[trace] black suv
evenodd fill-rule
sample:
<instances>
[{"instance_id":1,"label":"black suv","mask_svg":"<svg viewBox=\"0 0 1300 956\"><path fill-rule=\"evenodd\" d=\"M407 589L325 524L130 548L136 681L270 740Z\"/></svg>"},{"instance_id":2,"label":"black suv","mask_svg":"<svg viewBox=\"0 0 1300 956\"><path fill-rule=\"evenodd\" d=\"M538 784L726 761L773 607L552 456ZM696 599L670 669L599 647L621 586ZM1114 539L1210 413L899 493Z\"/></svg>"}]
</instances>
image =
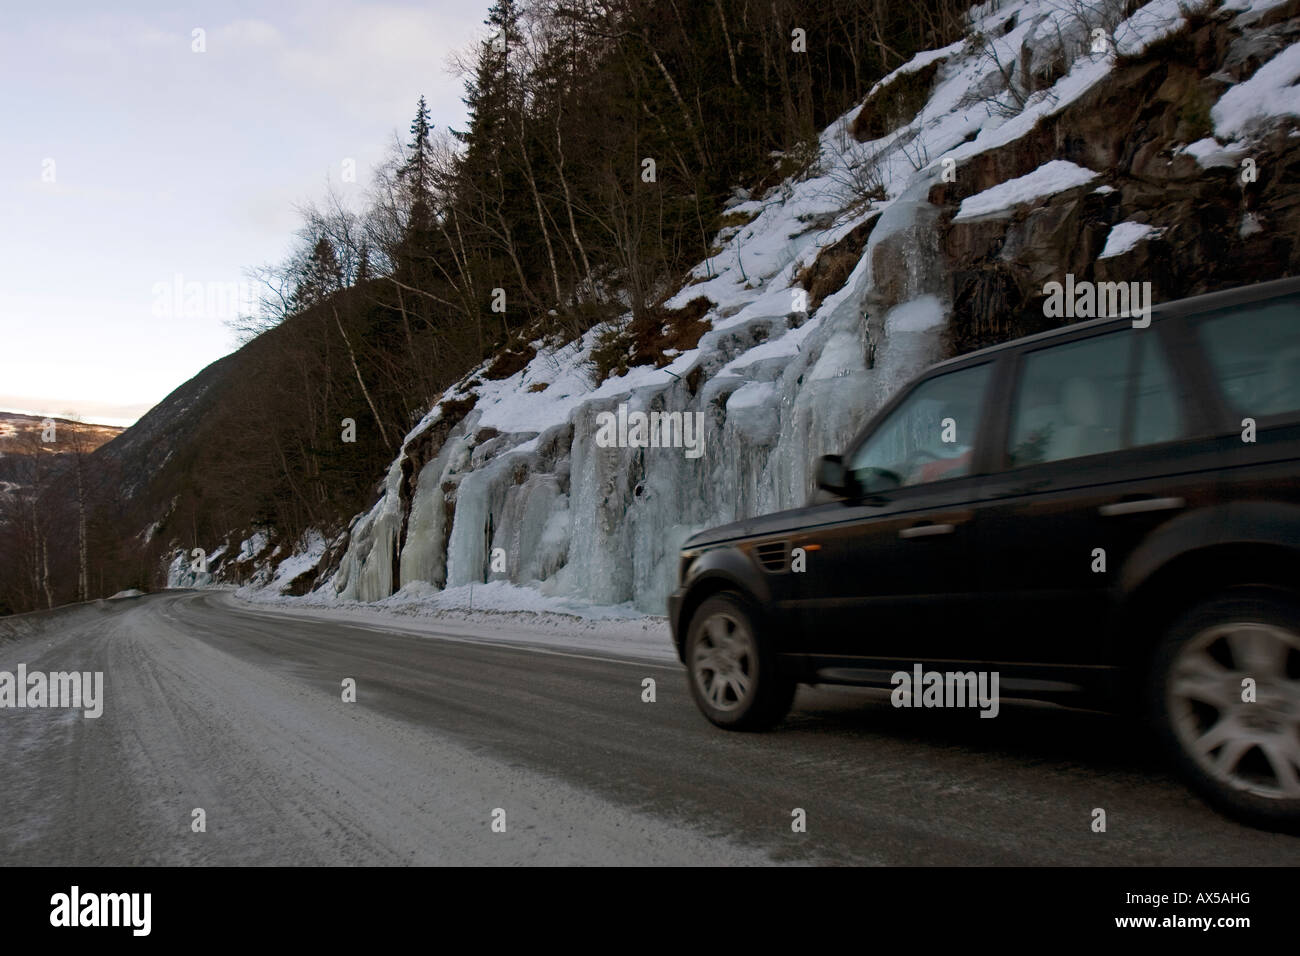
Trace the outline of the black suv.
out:
<instances>
[{"instance_id":1,"label":"black suv","mask_svg":"<svg viewBox=\"0 0 1300 956\"><path fill-rule=\"evenodd\" d=\"M789 711L797 683L902 687L900 674L997 675L999 696L1147 715L1194 787L1214 806L1254 823L1289 828L1300 822L1300 277L1159 305L1146 326L1127 318L1085 322L962 356L930 368L880 410L843 455L820 459L815 496L809 506L700 532L686 542L668 609L674 640L696 702L711 722L730 729L770 728Z\"/></svg>"}]
</instances>

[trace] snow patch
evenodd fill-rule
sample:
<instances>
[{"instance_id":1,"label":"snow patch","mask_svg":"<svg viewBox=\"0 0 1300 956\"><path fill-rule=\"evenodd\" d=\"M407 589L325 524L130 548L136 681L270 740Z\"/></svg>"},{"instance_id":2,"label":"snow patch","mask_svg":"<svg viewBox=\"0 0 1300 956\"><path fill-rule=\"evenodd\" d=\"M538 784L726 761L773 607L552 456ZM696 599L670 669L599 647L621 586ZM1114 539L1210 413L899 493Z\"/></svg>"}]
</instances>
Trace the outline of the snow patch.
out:
<instances>
[{"instance_id":1,"label":"snow patch","mask_svg":"<svg viewBox=\"0 0 1300 956\"><path fill-rule=\"evenodd\" d=\"M299 549L278 564L273 578L268 586L272 590L279 591L301 575L315 568L319 563L327 547L327 542L321 534L314 530L309 530L304 536Z\"/></svg>"},{"instance_id":2,"label":"snow patch","mask_svg":"<svg viewBox=\"0 0 1300 956\"><path fill-rule=\"evenodd\" d=\"M918 332L936 328L944 324L947 314L942 303L936 296L927 295L902 304L891 310L886 317L886 329L891 332Z\"/></svg>"},{"instance_id":3,"label":"snow patch","mask_svg":"<svg viewBox=\"0 0 1300 956\"><path fill-rule=\"evenodd\" d=\"M1096 172L1064 160L1053 160L1027 174L991 187L964 200L954 221L973 221L1009 214L1015 206L1049 196L1093 181L1099 176Z\"/></svg>"},{"instance_id":4,"label":"snow patch","mask_svg":"<svg viewBox=\"0 0 1300 956\"><path fill-rule=\"evenodd\" d=\"M1213 137L1207 137L1180 148L1177 152L1192 156L1201 168L1224 167L1236 167L1249 148L1243 143L1238 142L1223 146Z\"/></svg>"},{"instance_id":5,"label":"snow patch","mask_svg":"<svg viewBox=\"0 0 1300 956\"><path fill-rule=\"evenodd\" d=\"M1300 43L1294 43L1281 51L1270 61L1262 66L1247 80L1229 89L1210 110L1217 138L1224 140L1246 136L1273 120L1288 116L1300 118Z\"/></svg>"},{"instance_id":6,"label":"snow patch","mask_svg":"<svg viewBox=\"0 0 1300 956\"><path fill-rule=\"evenodd\" d=\"M1187 27L1187 22L1183 15L1185 8L1192 6L1193 0L1154 0L1135 12L1132 16L1117 27L1114 38L1117 53L1122 56L1138 56L1159 40L1173 35Z\"/></svg>"},{"instance_id":7,"label":"snow patch","mask_svg":"<svg viewBox=\"0 0 1300 956\"><path fill-rule=\"evenodd\" d=\"M1139 242L1162 235L1163 230L1149 225L1132 221L1124 221L1113 226L1108 235L1107 240L1099 259L1111 258L1125 254L1134 248Z\"/></svg>"}]
</instances>

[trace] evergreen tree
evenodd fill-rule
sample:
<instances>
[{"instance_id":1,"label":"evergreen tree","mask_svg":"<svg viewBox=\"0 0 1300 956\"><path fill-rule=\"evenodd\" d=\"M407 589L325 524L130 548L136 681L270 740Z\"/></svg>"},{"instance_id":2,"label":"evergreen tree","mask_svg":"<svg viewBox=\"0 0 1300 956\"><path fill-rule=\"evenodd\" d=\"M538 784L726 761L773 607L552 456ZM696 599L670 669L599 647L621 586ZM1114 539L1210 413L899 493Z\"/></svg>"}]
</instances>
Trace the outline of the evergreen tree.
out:
<instances>
[{"instance_id":1,"label":"evergreen tree","mask_svg":"<svg viewBox=\"0 0 1300 956\"><path fill-rule=\"evenodd\" d=\"M433 277L432 257L437 254L433 184L434 166L429 109L425 98L422 94L418 100L416 114L410 126L412 141L407 145L408 155L398 174L405 193L407 220L396 259L396 279L414 289L427 289Z\"/></svg>"}]
</instances>

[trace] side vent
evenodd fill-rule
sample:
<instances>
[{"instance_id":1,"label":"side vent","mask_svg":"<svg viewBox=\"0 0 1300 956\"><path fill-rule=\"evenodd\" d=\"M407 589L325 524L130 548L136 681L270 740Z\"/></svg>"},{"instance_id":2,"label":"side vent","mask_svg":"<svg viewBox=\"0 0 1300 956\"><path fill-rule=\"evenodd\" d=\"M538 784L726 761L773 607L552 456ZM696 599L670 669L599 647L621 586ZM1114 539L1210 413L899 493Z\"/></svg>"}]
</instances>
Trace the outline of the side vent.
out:
<instances>
[{"instance_id":1,"label":"side vent","mask_svg":"<svg viewBox=\"0 0 1300 956\"><path fill-rule=\"evenodd\" d=\"M774 573L784 572L789 569L790 547L789 541L776 541L762 543L756 546L755 553L758 561L766 571Z\"/></svg>"}]
</instances>

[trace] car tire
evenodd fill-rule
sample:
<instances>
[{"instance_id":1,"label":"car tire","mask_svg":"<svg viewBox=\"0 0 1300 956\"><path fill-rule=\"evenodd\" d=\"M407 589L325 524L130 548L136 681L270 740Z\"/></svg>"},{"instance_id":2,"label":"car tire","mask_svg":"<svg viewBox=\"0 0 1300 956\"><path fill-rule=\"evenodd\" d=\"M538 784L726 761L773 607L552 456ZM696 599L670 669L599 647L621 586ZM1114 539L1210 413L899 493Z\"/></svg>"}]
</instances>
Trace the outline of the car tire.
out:
<instances>
[{"instance_id":1,"label":"car tire","mask_svg":"<svg viewBox=\"0 0 1300 956\"><path fill-rule=\"evenodd\" d=\"M685 660L691 693L702 713L714 724L725 729L750 731L769 729L781 721L789 711L796 689L796 681L783 670L769 641L761 635L756 625L756 616L739 594L725 592L708 597L692 615L686 636Z\"/></svg>"},{"instance_id":2,"label":"car tire","mask_svg":"<svg viewBox=\"0 0 1300 956\"><path fill-rule=\"evenodd\" d=\"M1151 674L1151 697L1157 734L1184 778L1207 803L1229 816L1257 827L1292 832L1300 830L1300 605L1292 598L1264 588L1229 591L1194 607L1175 623L1155 652ZM1254 681L1254 700L1248 700L1246 678Z\"/></svg>"}]
</instances>

